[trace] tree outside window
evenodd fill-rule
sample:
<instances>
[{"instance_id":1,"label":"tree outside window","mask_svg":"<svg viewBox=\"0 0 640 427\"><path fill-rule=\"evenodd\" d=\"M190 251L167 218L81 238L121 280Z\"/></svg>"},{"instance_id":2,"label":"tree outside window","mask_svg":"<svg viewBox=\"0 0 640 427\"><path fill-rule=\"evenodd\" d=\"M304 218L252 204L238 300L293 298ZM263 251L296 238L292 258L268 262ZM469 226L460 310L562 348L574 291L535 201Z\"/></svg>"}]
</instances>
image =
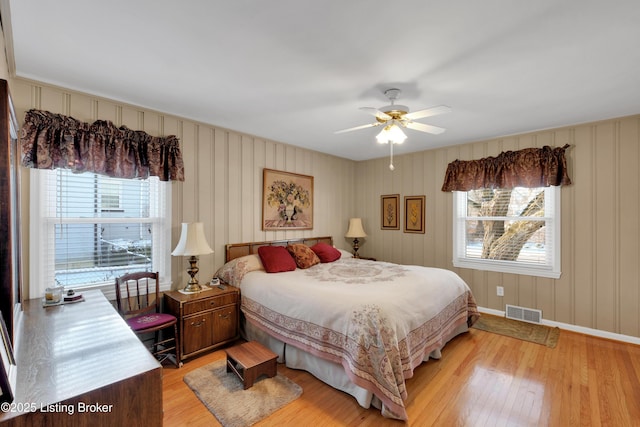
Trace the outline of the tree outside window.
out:
<instances>
[{"instance_id":1,"label":"tree outside window","mask_svg":"<svg viewBox=\"0 0 640 427\"><path fill-rule=\"evenodd\" d=\"M559 189L555 187L524 188L517 187L512 189L481 189L464 192L455 192L454 198L455 202L456 223L454 233L454 265L460 267L551 277L560 277Z\"/></svg>"}]
</instances>

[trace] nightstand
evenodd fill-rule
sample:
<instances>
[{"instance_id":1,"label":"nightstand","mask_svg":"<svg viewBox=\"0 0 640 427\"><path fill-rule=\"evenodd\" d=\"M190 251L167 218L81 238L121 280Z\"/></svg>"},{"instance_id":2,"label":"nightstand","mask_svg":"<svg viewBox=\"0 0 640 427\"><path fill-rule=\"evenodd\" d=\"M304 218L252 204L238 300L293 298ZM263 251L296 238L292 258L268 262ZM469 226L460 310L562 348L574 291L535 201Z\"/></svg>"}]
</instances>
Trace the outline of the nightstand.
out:
<instances>
[{"instance_id":1,"label":"nightstand","mask_svg":"<svg viewBox=\"0 0 640 427\"><path fill-rule=\"evenodd\" d=\"M194 294L184 294L178 291L169 291L164 293L164 310L174 315L178 320L178 328L180 337L179 362L205 352L222 346L235 340L239 337L239 307L240 297L238 289L223 283L224 289L213 287Z\"/></svg>"}]
</instances>

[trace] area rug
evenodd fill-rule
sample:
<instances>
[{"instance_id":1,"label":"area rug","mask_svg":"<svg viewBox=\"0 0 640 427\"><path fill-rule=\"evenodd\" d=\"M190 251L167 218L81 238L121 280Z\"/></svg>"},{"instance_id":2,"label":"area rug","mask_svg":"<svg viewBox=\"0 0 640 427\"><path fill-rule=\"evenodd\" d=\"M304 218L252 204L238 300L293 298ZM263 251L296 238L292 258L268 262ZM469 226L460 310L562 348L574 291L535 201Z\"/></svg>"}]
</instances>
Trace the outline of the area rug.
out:
<instances>
[{"instance_id":1,"label":"area rug","mask_svg":"<svg viewBox=\"0 0 640 427\"><path fill-rule=\"evenodd\" d=\"M473 326L474 328L527 341L548 346L546 347L555 348L559 337L560 329L556 327L549 327L545 325L536 324L490 315L482 315L479 319Z\"/></svg>"},{"instance_id":2,"label":"area rug","mask_svg":"<svg viewBox=\"0 0 640 427\"><path fill-rule=\"evenodd\" d=\"M286 377L279 374L272 378L261 377L256 380L251 388L244 391L242 381L232 372L226 373L226 361L223 359L192 371L184 376L184 381L224 427L238 427L251 426L297 398L302 394L302 388Z\"/></svg>"}]
</instances>

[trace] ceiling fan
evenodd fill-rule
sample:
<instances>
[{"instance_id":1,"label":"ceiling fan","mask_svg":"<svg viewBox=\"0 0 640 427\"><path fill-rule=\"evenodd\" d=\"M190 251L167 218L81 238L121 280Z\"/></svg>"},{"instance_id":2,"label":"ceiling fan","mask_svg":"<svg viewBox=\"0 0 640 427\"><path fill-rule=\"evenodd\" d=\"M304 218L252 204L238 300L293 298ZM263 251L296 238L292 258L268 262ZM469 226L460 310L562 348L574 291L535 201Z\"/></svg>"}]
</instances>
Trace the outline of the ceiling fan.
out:
<instances>
[{"instance_id":1,"label":"ceiling fan","mask_svg":"<svg viewBox=\"0 0 640 427\"><path fill-rule=\"evenodd\" d=\"M417 111L411 113L407 106L394 104L402 90L396 88L386 89L384 93L390 101L390 105L384 106L379 109L368 107L361 107L360 109L373 115L376 117L376 122L334 132L337 134L383 125L383 130L376 136L376 140L380 143L389 143L391 152L391 161L389 168L394 171L393 162L393 144L398 144L403 142L407 137L401 129L401 127L433 134L440 134L446 130L440 127L416 122L414 120L437 115L450 112L451 108L443 105Z\"/></svg>"},{"instance_id":2,"label":"ceiling fan","mask_svg":"<svg viewBox=\"0 0 640 427\"><path fill-rule=\"evenodd\" d=\"M373 123L342 130L334 132L337 134L382 125L386 126L395 124L407 128L433 134L440 134L446 130L443 128L421 123L414 122L414 120L437 115L450 112L451 108L447 106L439 106L413 112L409 112L409 107L395 104L395 102L401 92L401 89L392 88L385 90L384 94L390 99L391 104L378 109L369 107L361 107L360 109L375 116L377 121Z\"/></svg>"}]
</instances>

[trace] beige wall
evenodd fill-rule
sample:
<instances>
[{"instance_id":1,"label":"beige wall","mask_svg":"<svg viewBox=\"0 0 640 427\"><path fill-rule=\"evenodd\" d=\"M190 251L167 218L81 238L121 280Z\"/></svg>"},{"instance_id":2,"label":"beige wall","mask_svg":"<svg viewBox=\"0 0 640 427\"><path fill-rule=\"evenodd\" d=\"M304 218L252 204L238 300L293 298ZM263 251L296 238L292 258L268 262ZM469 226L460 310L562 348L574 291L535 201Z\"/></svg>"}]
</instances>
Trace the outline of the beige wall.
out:
<instances>
[{"instance_id":1,"label":"beige wall","mask_svg":"<svg viewBox=\"0 0 640 427\"><path fill-rule=\"evenodd\" d=\"M454 269L470 284L480 306L503 311L506 303L542 310L545 319L632 336L640 337L640 215L640 115L439 149L396 157L394 173L388 170L388 158L357 163L356 169L356 214L362 216L368 237L360 250L361 254L395 262L410 263ZM547 145L559 146L571 144L567 152L569 171L574 185L562 187L562 276L558 280L452 268L452 194L440 192L447 164L456 159L467 160L496 155L502 151ZM426 195L426 234L412 234L380 229L380 195L396 193L403 196ZM505 297L496 296L496 285L505 286Z\"/></svg>"},{"instance_id":2,"label":"beige wall","mask_svg":"<svg viewBox=\"0 0 640 427\"><path fill-rule=\"evenodd\" d=\"M185 183L173 183L173 216L172 235L173 245L178 241L180 222L204 221L209 242L216 252L201 259L201 278L209 278L222 263L225 243L275 239L303 236L333 235L338 246L347 249L350 243L343 238L349 217L361 215L368 236L360 250L362 255L395 262L452 268L452 195L439 191L447 164L457 158L465 160L495 155L502 151L536 146L572 144L567 153L573 185L562 188L562 276L559 280L461 269L456 270L470 284L480 306L503 311L506 303L541 309L545 319L632 336L640 337L640 222L638 214L640 201L640 116L630 117L432 150L396 157L394 173L388 170L388 158L355 162L103 99L21 79L10 81L18 118L23 120L26 109L38 108L69 115L84 121L106 119L156 135L176 134L182 143L187 174ZM314 230L290 232L265 232L261 230L261 180L264 167L306 174L315 176ZM380 229L380 195L396 193L404 196L426 195L426 235ZM184 260L172 259L174 288L187 281ZM23 208L28 212L28 179L24 180ZM28 247L28 217L23 215L23 229ZM505 286L505 297L496 297L496 285Z\"/></svg>"},{"instance_id":3,"label":"beige wall","mask_svg":"<svg viewBox=\"0 0 640 427\"><path fill-rule=\"evenodd\" d=\"M177 135L181 141L186 173L185 182L172 184L172 248L179 239L181 222L203 221L208 241L216 253L199 257L200 280L209 280L224 261L224 245L229 243L330 235L338 247L349 249L348 242L343 237L355 207L354 198L354 162L324 154L279 143L104 99L22 79L13 79L10 84L18 119L22 123L27 109L36 108L71 116L82 121L92 122L97 119L112 120L117 126L124 125L132 129L143 130L152 135ZM262 168L282 170L314 176L314 230L279 232L261 231L262 181ZM188 279L186 259L172 257L172 279L174 288L184 285ZM23 169L23 212L28 213L29 170ZM24 253L28 255L28 216L23 214ZM28 257L25 255L25 281L28 285Z\"/></svg>"}]
</instances>

